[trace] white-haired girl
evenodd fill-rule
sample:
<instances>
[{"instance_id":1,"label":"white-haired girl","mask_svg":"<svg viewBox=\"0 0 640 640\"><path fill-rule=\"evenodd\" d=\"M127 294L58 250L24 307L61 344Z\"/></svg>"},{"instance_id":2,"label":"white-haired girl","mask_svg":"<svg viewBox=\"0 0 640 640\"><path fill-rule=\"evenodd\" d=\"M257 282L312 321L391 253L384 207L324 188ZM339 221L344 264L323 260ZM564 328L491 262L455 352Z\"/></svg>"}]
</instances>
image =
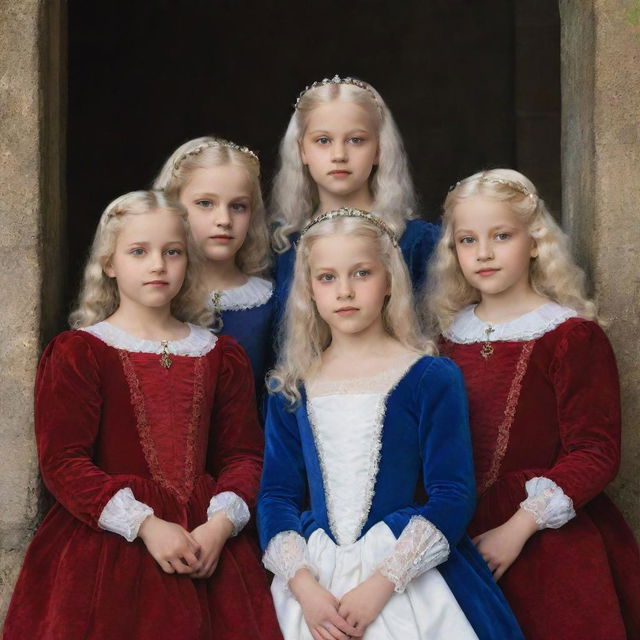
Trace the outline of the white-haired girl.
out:
<instances>
[{"instance_id":1,"label":"white-haired girl","mask_svg":"<svg viewBox=\"0 0 640 640\"><path fill-rule=\"evenodd\" d=\"M261 469L262 433L257 420L249 361L236 342L224 336L216 337L203 326L210 320L199 286L198 250L190 238L186 209L158 192L139 191L124 195L108 205L100 220L85 273L78 307L71 315L73 330L62 333L48 345L39 364L35 394L35 427L42 478L56 500L28 549L7 616L3 636L8 640L31 638L166 640L178 638L205 640L260 638L278 639L280 635L256 545L241 531L249 518L249 507L255 502Z\"/></svg>"},{"instance_id":2,"label":"white-haired girl","mask_svg":"<svg viewBox=\"0 0 640 640\"><path fill-rule=\"evenodd\" d=\"M282 318L291 282L295 255L292 246L300 231L313 216L342 207L354 207L374 212L385 220L399 237L399 242L415 290L419 289L425 278L426 262L434 247L439 234L437 226L414 218L417 214L416 196L402 139L388 107L378 92L369 84L360 80L336 77L311 84L301 93L280 146L280 166L274 181L269 212L274 223L273 243L277 254L275 268L277 317Z\"/></svg>"},{"instance_id":3,"label":"white-haired girl","mask_svg":"<svg viewBox=\"0 0 640 640\"><path fill-rule=\"evenodd\" d=\"M432 266L433 285L427 299L433 321L443 336L443 349L463 370L470 404L470 418L479 504L469 531L503 590L529 640L640 637L640 561L637 544L619 512L602 492L618 471L620 452L620 414L618 377L613 352L597 321L595 305L584 294L583 275L570 256L567 239L549 213L531 181L514 170L496 169L474 174L458 183L445 200L443 232Z\"/></svg>"},{"instance_id":4,"label":"white-haired girl","mask_svg":"<svg viewBox=\"0 0 640 640\"><path fill-rule=\"evenodd\" d=\"M474 507L474 489L466 403L460 370L449 360L435 357L435 347L420 337L413 308L410 282L395 233L383 219L363 211L345 208L318 216L303 229L298 244L292 290L287 306L286 337L277 367L272 375L266 423L265 463L258 508L259 529L265 564L275 575L271 590L285 640L348 638L419 640L449 638L521 638L516 622L486 566L464 533ZM415 496L417 485L427 493Z\"/></svg>"},{"instance_id":5,"label":"white-haired girl","mask_svg":"<svg viewBox=\"0 0 640 640\"><path fill-rule=\"evenodd\" d=\"M192 232L206 259L203 273L208 305L213 314L212 329L218 334L232 335L247 352L252 364L258 396L262 396L265 376L273 361L272 325L274 309L273 283L264 277L270 266L270 245L260 184L260 165L256 154L247 148L217 137L200 137L189 141L177 148L165 163L154 183L154 188L163 190L171 198L180 201L187 209Z\"/></svg>"}]
</instances>

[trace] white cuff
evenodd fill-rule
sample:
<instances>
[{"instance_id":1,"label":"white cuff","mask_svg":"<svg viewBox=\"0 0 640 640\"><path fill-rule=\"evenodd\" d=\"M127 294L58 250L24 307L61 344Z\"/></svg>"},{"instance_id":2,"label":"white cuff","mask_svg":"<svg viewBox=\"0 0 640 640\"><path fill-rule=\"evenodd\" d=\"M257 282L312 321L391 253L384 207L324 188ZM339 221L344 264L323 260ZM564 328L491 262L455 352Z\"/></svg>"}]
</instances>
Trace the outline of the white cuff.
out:
<instances>
[{"instance_id":1,"label":"white cuff","mask_svg":"<svg viewBox=\"0 0 640 640\"><path fill-rule=\"evenodd\" d=\"M223 511L234 527L230 537L236 536L244 527L248 522L250 518L250 514L249 509L243 499L233 492L229 491L225 491L212 497L207 512L207 519L210 520L216 512Z\"/></svg>"},{"instance_id":2,"label":"white cuff","mask_svg":"<svg viewBox=\"0 0 640 640\"><path fill-rule=\"evenodd\" d=\"M130 542L136 539L141 524L147 517L154 514L154 511L147 505L136 500L131 489L127 487L116 492L112 498L108 501L100 515L98 522L98 526L103 529L120 535Z\"/></svg>"},{"instance_id":3,"label":"white cuff","mask_svg":"<svg viewBox=\"0 0 640 640\"><path fill-rule=\"evenodd\" d=\"M290 530L278 533L270 540L262 559L264 566L275 575L280 576L287 584L300 568L307 568L316 576L318 571L313 567L309 557L306 540L300 534Z\"/></svg>"},{"instance_id":4,"label":"white cuff","mask_svg":"<svg viewBox=\"0 0 640 640\"><path fill-rule=\"evenodd\" d=\"M539 529L548 528L558 529L576 515L574 510L572 501L554 481L544 477L535 477L526 482L527 499L520 503L520 507L527 511L534 517Z\"/></svg>"},{"instance_id":5,"label":"white cuff","mask_svg":"<svg viewBox=\"0 0 640 640\"><path fill-rule=\"evenodd\" d=\"M421 516L413 516L398 539L393 552L379 565L378 570L394 584L396 592L402 593L411 580L447 560L449 553L449 544L443 533L430 522Z\"/></svg>"}]
</instances>

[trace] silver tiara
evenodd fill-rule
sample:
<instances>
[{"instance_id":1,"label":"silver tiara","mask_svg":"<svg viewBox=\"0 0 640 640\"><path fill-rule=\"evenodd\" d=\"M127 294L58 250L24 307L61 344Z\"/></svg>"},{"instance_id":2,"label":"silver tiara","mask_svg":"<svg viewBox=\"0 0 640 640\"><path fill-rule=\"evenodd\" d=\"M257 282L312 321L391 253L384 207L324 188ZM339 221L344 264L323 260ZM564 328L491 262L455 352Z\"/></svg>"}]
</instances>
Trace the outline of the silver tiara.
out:
<instances>
[{"instance_id":1,"label":"silver tiara","mask_svg":"<svg viewBox=\"0 0 640 640\"><path fill-rule=\"evenodd\" d=\"M187 157L197 155L208 148L223 147L237 151L247 155L256 163L259 170L260 166L258 155L248 148L249 147L239 145L233 142L220 138L214 138L198 145L193 149L183 154L175 160L173 167L173 173L175 174L180 166Z\"/></svg>"},{"instance_id":2,"label":"silver tiara","mask_svg":"<svg viewBox=\"0 0 640 640\"><path fill-rule=\"evenodd\" d=\"M300 239L314 226L327 220L342 217L348 217L364 219L371 223L387 234L394 246L398 247L398 240L396 234L383 219L369 212L358 209L346 207L324 213L314 218L307 223L301 231L299 238Z\"/></svg>"},{"instance_id":3,"label":"silver tiara","mask_svg":"<svg viewBox=\"0 0 640 640\"><path fill-rule=\"evenodd\" d=\"M521 182L495 177L482 177L477 180L477 182L487 184L497 184L505 186L526 196L532 199L537 195L533 193ZM449 188L449 192L456 188L465 181L463 180L457 182Z\"/></svg>"},{"instance_id":4,"label":"silver tiara","mask_svg":"<svg viewBox=\"0 0 640 640\"><path fill-rule=\"evenodd\" d=\"M347 84L356 86L369 92L377 104L377 99L370 86L366 82L350 77L341 78L337 73L332 79L324 78L323 80L314 82L310 85L306 86L304 90L300 92L295 103L294 108L297 110L301 99L307 92L316 88L332 84Z\"/></svg>"}]
</instances>

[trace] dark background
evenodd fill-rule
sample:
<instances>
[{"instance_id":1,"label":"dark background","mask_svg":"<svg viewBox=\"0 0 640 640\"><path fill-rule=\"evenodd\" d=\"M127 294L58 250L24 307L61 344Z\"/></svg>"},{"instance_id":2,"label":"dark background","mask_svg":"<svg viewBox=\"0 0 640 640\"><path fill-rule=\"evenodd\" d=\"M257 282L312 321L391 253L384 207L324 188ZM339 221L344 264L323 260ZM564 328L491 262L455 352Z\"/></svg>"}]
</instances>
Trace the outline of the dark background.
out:
<instances>
[{"instance_id":1,"label":"dark background","mask_svg":"<svg viewBox=\"0 0 640 640\"><path fill-rule=\"evenodd\" d=\"M91 2L68 0L68 31L69 35L67 175L69 271L67 301L76 293L78 280L99 215L110 200L127 191L148 187L167 156L181 143L194 136L217 134L257 150L262 162L265 195L269 192L279 141L287 125L297 93L313 81L338 74L356 76L371 82L385 98L405 139L425 219L436 219L448 187L464 176L486 167L507 166L518 168L532 178L556 214L560 204L560 129L559 18L557 2L550 0L342 0L309 1L176 0Z\"/></svg>"}]
</instances>

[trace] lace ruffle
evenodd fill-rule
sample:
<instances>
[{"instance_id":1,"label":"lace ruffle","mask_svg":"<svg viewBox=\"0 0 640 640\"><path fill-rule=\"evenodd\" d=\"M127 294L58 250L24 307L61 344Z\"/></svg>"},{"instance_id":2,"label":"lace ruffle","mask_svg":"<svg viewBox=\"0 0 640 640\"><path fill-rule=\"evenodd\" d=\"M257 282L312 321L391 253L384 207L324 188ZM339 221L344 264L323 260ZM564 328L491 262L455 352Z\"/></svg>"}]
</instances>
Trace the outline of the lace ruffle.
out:
<instances>
[{"instance_id":1,"label":"lace ruffle","mask_svg":"<svg viewBox=\"0 0 640 640\"><path fill-rule=\"evenodd\" d=\"M401 593L405 590L410 581L420 575L446 561L449 555L449 544L443 534L430 522L421 516L413 516L398 539L393 553L384 560L378 568L381 573L395 584L395 591Z\"/></svg>"},{"instance_id":2,"label":"lace ruffle","mask_svg":"<svg viewBox=\"0 0 640 640\"><path fill-rule=\"evenodd\" d=\"M220 311L234 310L244 310L260 306L269 301L273 293L273 283L265 279L254 276L250 276L247 282L243 286L221 291L220 300ZM208 302L210 310L215 311L214 305L211 299Z\"/></svg>"},{"instance_id":3,"label":"lace ruffle","mask_svg":"<svg viewBox=\"0 0 640 640\"><path fill-rule=\"evenodd\" d=\"M223 511L234 527L231 537L236 536L244 527L250 519L250 513L248 507L242 498L230 491L226 491L212 497L207 512L207 518L211 519L216 512Z\"/></svg>"},{"instance_id":4,"label":"lace ruffle","mask_svg":"<svg viewBox=\"0 0 640 640\"><path fill-rule=\"evenodd\" d=\"M310 561L306 541L302 536L294 531L288 530L279 533L270 540L262 560L265 567L275 575L281 578L287 583L296 573L301 568L309 569L316 576L317 571Z\"/></svg>"},{"instance_id":5,"label":"lace ruffle","mask_svg":"<svg viewBox=\"0 0 640 640\"><path fill-rule=\"evenodd\" d=\"M93 335L112 347L132 352L161 354L163 350L162 342L142 339L133 336L106 321L102 321L94 325L80 329ZM191 331L189 335L182 339L168 342L169 354L193 357L200 357L205 355L214 348L217 338L206 329L192 324L187 323Z\"/></svg>"},{"instance_id":6,"label":"lace ruffle","mask_svg":"<svg viewBox=\"0 0 640 640\"><path fill-rule=\"evenodd\" d=\"M490 342L509 341L529 341L537 338L554 329L571 317L576 317L577 313L572 309L553 303L548 303L509 322L493 324L481 321L475 314L475 305L470 305L458 313L453 322L452 326L444 332L444 336L452 342L460 344L469 344L487 341L487 327L491 326Z\"/></svg>"},{"instance_id":7,"label":"lace ruffle","mask_svg":"<svg viewBox=\"0 0 640 640\"><path fill-rule=\"evenodd\" d=\"M130 542L137 538L140 526L147 517L154 514L154 510L147 505L135 499L133 492L130 488L124 488L115 493L113 497L109 500L103 509L98 521L98 525L103 529L120 535Z\"/></svg>"},{"instance_id":8,"label":"lace ruffle","mask_svg":"<svg viewBox=\"0 0 640 640\"><path fill-rule=\"evenodd\" d=\"M576 515L572 501L554 481L544 477L536 477L527 481L525 487L528 496L526 500L520 503L520 507L527 511L534 517L539 529L549 528L556 529L561 527Z\"/></svg>"}]
</instances>

